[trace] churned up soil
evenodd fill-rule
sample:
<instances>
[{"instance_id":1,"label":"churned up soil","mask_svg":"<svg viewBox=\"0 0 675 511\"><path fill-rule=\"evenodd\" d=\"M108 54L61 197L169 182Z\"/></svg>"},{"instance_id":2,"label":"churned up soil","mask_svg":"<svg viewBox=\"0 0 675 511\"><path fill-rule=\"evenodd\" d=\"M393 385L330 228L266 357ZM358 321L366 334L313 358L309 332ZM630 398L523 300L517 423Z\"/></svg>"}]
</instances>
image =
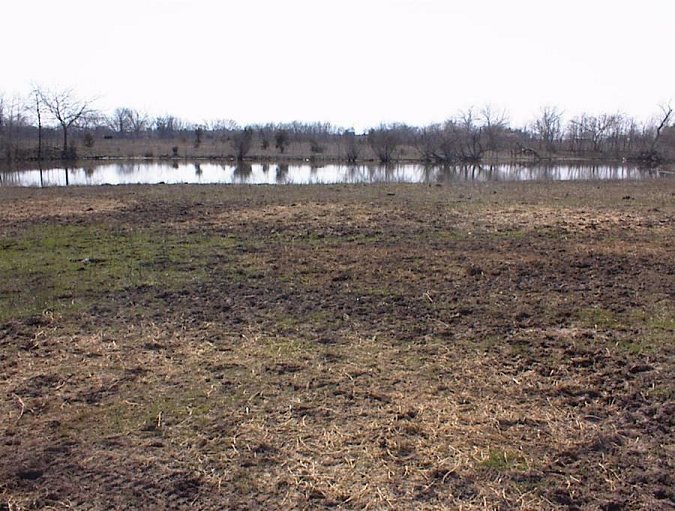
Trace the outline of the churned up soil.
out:
<instances>
[{"instance_id":1,"label":"churned up soil","mask_svg":"<svg viewBox=\"0 0 675 511\"><path fill-rule=\"evenodd\" d=\"M152 186L0 190L0 510L53 509L158 509L635 510L675 509L675 179L638 182L496 183L451 185L281 186Z\"/></svg>"}]
</instances>

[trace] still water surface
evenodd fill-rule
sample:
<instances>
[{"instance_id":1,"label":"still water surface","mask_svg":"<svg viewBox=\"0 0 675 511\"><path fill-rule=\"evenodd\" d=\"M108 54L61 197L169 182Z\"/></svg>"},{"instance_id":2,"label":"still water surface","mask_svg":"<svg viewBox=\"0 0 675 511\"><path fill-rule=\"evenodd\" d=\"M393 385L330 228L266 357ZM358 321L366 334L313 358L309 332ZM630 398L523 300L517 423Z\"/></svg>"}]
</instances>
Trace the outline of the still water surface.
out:
<instances>
[{"instance_id":1,"label":"still water surface","mask_svg":"<svg viewBox=\"0 0 675 511\"><path fill-rule=\"evenodd\" d=\"M426 166L419 164L406 164L387 166L330 164L318 166L308 164L260 163L244 164L201 162L109 162L59 168L0 171L0 186L46 187L50 186L122 184L196 183L251 184L310 184L402 182L409 183L440 183L458 181L520 181L638 179L649 179L667 175L656 170L645 171L630 165L515 165L511 164L472 166Z\"/></svg>"}]
</instances>

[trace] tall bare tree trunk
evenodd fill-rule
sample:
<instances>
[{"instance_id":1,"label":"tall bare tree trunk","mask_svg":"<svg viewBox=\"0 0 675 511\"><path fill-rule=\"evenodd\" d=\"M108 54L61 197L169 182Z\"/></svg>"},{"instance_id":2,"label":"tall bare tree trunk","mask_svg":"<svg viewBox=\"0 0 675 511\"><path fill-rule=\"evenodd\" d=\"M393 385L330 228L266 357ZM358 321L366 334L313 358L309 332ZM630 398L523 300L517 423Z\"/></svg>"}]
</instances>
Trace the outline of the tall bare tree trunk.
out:
<instances>
[{"instance_id":1,"label":"tall bare tree trunk","mask_svg":"<svg viewBox=\"0 0 675 511\"><path fill-rule=\"evenodd\" d=\"M67 136L67 126L64 124L62 124L63 134L63 158L64 156L65 158L68 153Z\"/></svg>"},{"instance_id":2,"label":"tall bare tree trunk","mask_svg":"<svg viewBox=\"0 0 675 511\"><path fill-rule=\"evenodd\" d=\"M41 118L40 101L38 93L36 91L35 96L36 106L36 110L38 125L38 161L42 161L42 125ZM41 179L42 177L42 171L41 173Z\"/></svg>"},{"instance_id":3,"label":"tall bare tree trunk","mask_svg":"<svg viewBox=\"0 0 675 511\"><path fill-rule=\"evenodd\" d=\"M651 143L650 150L651 155L656 153L656 147L660 139L663 129L667 126L673 111L672 107L669 105L662 107L663 117L660 123L656 129L656 133Z\"/></svg>"}]
</instances>

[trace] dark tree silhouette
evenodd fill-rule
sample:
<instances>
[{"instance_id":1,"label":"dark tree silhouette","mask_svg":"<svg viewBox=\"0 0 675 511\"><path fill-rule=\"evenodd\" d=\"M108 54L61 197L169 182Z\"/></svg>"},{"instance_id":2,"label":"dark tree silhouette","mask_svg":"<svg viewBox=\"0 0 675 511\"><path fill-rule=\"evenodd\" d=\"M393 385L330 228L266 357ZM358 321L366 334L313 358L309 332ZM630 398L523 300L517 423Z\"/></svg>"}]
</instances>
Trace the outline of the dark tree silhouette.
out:
<instances>
[{"instance_id":1,"label":"dark tree silhouette","mask_svg":"<svg viewBox=\"0 0 675 511\"><path fill-rule=\"evenodd\" d=\"M236 132L231 136L232 145L235 151L237 160L242 161L247 155L251 148L254 134L253 129L249 127L247 127L242 130Z\"/></svg>"}]
</instances>

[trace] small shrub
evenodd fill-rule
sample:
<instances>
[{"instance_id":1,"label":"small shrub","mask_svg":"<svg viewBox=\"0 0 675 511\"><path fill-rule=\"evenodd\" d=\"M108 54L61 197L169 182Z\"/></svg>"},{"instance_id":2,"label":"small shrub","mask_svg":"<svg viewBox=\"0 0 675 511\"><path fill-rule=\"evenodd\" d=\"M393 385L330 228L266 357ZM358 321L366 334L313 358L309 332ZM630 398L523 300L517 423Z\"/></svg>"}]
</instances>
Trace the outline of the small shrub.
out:
<instances>
[{"instance_id":1,"label":"small shrub","mask_svg":"<svg viewBox=\"0 0 675 511\"><path fill-rule=\"evenodd\" d=\"M86 133L84 136L84 143L85 147L90 148L94 146L95 141L93 135L90 133Z\"/></svg>"},{"instance_id":2,"label":"small shrub","mask_svg":"<svg viewBox=\"0 0 675 511\"><path fill-rule=\"evenodd\" d=\"M275 146L281 153L285 153L284 152L289 143L289 136L287 130L280 130L275 133Z\"/></svg>"},{"instance_id":3,"label":"small shrub","mask_svg":"<svg viewBox=\"0 0 675 511\"><path fill-rule=\"evenodd\" d=\"M356 163L360 156L361 148L355 135L353 131L347 131L344 136L345 152L345 156L349 164L350 163Z\"/></svg>"},{"instance_id":4,"label":"small shrub","mask_svg":"<svg viewBox=\"0 0 675 511\"><path fill-rule=\"evenodd\" d=\"M249 126L243 130L234 133L232 137L232 145L236 152L236 159L241 162L246 156L250 150L252 143L254 134L253 130Z\"/></svg>"},{"instance_id":5,"label":"small shrub","mask_svg":"<svg viewBox=\"0 0 675 511\"><path fill-rule=\"evenodd\" d=\"M62 155L63 159L68 160L73 160L77 159L77 152L75 144L71 144L68 148L67 150L63 151Z\"/></svg>"},{"instance_id":6,"label":"small shrub","mask_svg":"<svg viewBox=\"0 0 675 511\"><path fill-rule=\"evenodd\" d=\"M324 152L324 147L314 140L310 141L310 148L312 153L320 154Z\"/></svg>"}]
</instances>

